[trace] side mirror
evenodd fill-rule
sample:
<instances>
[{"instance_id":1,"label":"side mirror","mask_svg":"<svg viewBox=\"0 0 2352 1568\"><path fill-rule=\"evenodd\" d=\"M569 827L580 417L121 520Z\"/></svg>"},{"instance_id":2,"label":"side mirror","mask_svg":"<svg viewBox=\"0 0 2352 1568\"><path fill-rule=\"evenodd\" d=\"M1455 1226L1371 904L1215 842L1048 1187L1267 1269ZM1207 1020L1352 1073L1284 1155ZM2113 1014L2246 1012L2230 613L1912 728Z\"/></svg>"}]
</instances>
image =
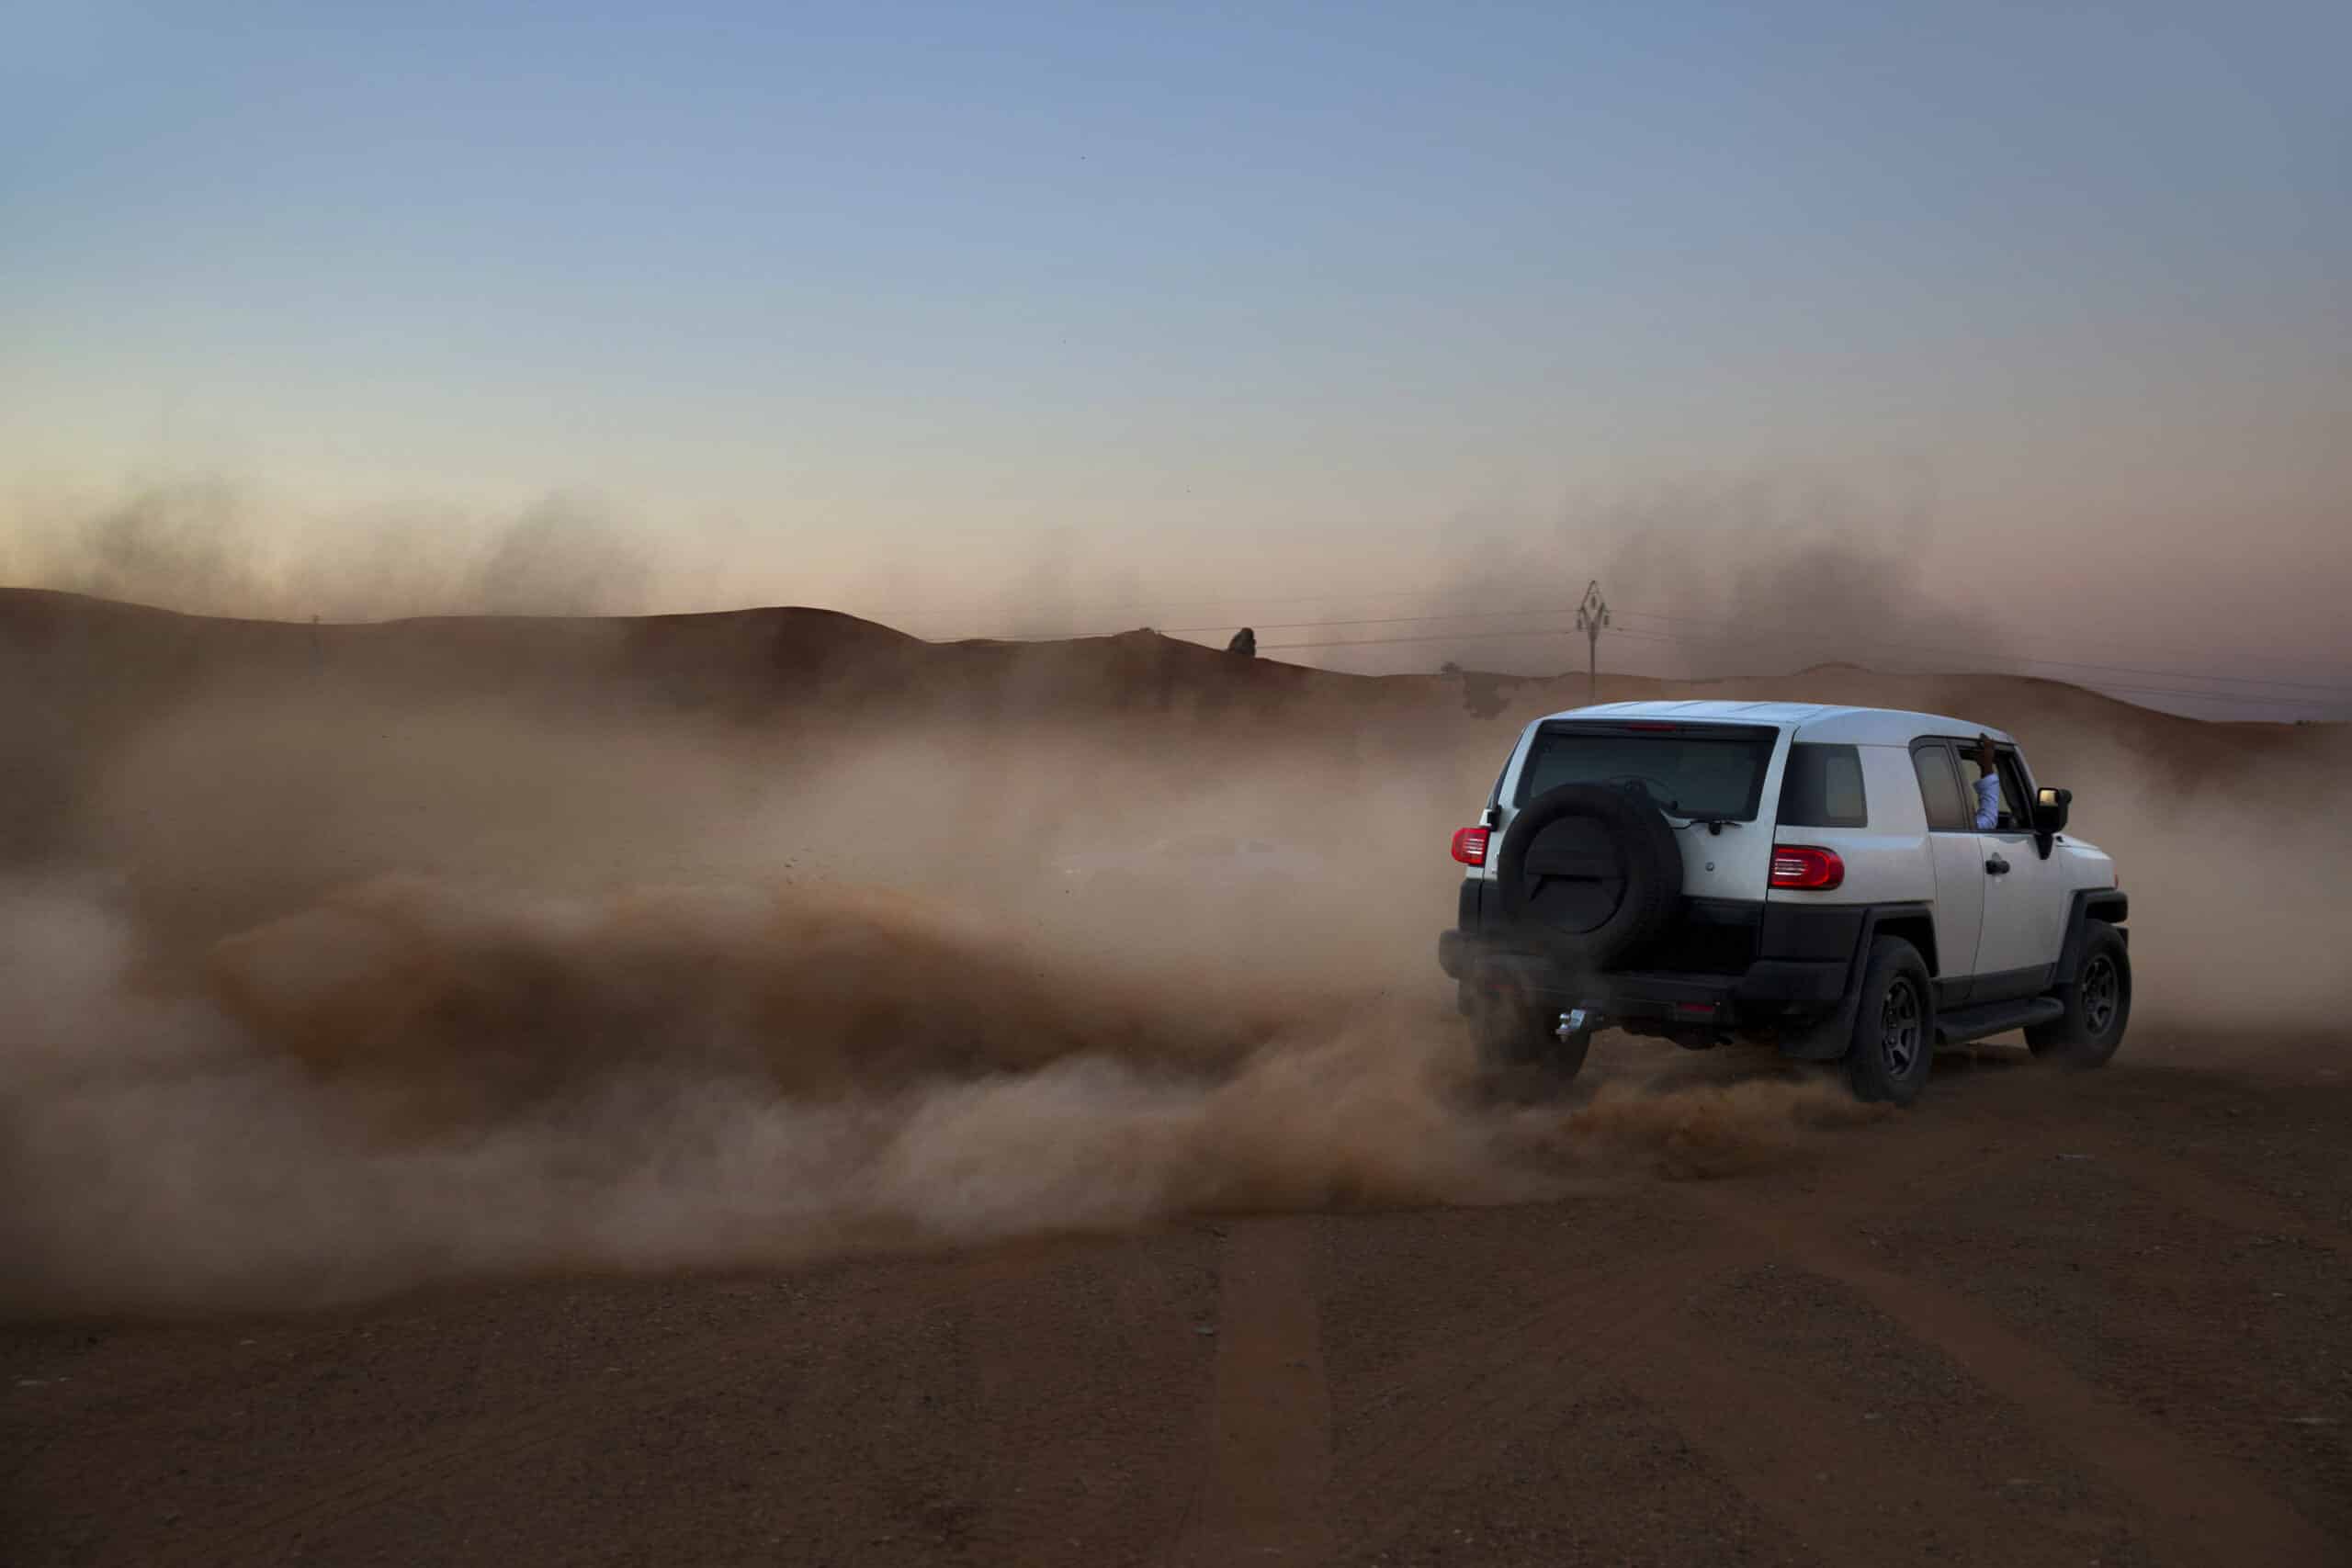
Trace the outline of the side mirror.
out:
<instances>
[{"instance_id":1,"label":"side mirror","mask_svg":"<svg viewBox=\"0 0 2352 1568\"><path fill-rule=\"evenodd\" d=\"M2067 824L2072 795L2070 790L2050 787L2039 788L2031 814L2033 829L2037 834L2053 835L2064 830Z\"/></svg>"}]
</instances>

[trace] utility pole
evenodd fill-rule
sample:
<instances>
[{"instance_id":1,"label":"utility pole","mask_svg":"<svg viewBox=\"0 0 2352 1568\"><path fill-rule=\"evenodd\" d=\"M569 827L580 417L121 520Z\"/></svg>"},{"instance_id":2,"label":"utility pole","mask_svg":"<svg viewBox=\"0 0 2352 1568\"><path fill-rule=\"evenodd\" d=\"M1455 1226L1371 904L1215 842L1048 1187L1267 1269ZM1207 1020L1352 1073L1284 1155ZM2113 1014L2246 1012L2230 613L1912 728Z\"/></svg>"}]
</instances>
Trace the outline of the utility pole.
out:
<instances>
[{"instance_id":1,"label":"utility pole","mask_svg":"<svg viewBox=\"0 0 2352 1568\"><path fill-rule=\"evenodd\" d=\"M1601 630L1610 624L1610 611L1595 579L1588 582L1588 588L1577 613L1576 628L1587 634L1589 649L1589 703L1597 703L1597 641Z\"/></svg>"}]
</instances>

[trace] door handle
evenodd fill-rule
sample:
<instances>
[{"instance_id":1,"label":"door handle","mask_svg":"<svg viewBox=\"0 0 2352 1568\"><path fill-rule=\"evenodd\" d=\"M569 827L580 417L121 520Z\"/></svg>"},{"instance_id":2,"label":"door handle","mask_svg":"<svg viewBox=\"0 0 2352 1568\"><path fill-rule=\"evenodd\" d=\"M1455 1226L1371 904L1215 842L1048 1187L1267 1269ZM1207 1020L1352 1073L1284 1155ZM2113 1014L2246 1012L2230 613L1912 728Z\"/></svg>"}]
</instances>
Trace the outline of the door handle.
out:
<instances>
[{"instance_id":1,"label":"door handle","mask_svg":"<svg viewBox=\"0 0 2352 1568\"><path fill-rule=\"evenodd\" d=\"M1986 874L1995 875L2006 874L2010 869L2009 863L2000 855L1996 854L1985 861Z\"/></svg>"}]
</instances>

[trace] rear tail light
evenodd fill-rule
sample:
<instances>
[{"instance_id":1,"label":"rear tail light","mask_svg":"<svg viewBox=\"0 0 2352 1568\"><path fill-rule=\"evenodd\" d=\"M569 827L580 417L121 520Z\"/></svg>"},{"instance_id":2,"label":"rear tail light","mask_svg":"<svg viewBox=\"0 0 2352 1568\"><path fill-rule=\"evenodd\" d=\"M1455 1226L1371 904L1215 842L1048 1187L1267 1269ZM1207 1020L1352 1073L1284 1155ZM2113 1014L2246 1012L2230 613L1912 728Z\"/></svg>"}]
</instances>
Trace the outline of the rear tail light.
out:
<instances>
[{"instance_id":1,"label":"rear tail light","mask_svg":"<svg viewBox=\"0 0 2352 1568\"><path fill-rule=\"evenodd\" d=\"M1813 846L1775 845L1769 885L1774 888L1813 890L1833 889L1842 885L1845 869L1841 857L1833 850Z\"/></svg>"},{"instance_id":2,"label":"rear tail light","mask_svg":"<svg viewBox=\"0 0 2352 1568\"><path fill-rule=\"evenodd\" d=\"M1487 851L1490 829L1482 826L1458 829L1452 839L1452 855L1455 861L1469 866L1484 866Z\"/></svg>"}]
</instances>

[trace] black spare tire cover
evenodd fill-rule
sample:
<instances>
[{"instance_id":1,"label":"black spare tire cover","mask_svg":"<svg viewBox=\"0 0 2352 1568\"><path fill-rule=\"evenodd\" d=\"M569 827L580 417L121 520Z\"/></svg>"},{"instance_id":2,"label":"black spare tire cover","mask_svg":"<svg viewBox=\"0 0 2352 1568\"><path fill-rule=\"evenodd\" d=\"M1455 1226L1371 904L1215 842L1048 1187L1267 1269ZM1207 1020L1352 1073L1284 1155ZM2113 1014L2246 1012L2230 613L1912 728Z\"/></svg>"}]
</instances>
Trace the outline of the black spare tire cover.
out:
<instances>
[{"instance_id":1,"label":"black spare tire cover","mask_svg":"<svg viewBox=\"0 0 2352 1568\"><path fill-rule=\"evenodd\" d=\"M1601 970L1625 960L1663 931L1674 914L1682 888L1682 857L1672 829L1645 794L1614 785L1572 783L1546 792L1520 810L1504 837L1498 862L1498 877L1504 912L1518 935L1569 964L1587 970Z\"/></svg>"}]
</instances>

